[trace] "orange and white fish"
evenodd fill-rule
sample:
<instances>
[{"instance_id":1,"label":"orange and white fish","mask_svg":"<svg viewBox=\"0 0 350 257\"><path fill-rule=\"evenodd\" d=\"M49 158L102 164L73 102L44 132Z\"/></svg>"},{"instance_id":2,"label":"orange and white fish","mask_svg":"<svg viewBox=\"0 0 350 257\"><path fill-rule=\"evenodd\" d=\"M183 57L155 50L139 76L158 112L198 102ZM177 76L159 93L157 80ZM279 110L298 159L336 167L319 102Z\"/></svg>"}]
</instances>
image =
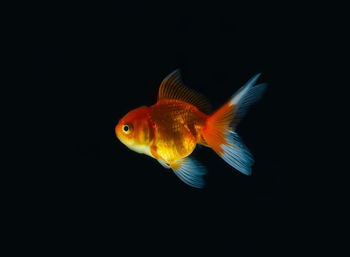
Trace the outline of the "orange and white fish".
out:
<instances>
[{"instance_id":1,"label":"orange and white fish","mask_svg":"<svg viewBox=\"0 0 350 257\"><path fill-rule=\"evenodd\" d=\"M251 167L254 161L251 154L234 129L247 110L250 105L261 97L268 84L264 83L254 86L260 74L255 75L221 107L210 115L210 106L207 100L197 93L185 86L182 81L179 70L175 70L162 81L159 90L157 103L149 107L142 106L127 113L119 122L115 128L116 134L120 141L133 151L151 156L156 159L166 168L171 168L182 181L191 186L199 188L204 186L203 176L206 172L206 168L190 156L197 144L203 145L211 148L230 165L247 176L251 174Z\"/></svg>"}]
</instances>

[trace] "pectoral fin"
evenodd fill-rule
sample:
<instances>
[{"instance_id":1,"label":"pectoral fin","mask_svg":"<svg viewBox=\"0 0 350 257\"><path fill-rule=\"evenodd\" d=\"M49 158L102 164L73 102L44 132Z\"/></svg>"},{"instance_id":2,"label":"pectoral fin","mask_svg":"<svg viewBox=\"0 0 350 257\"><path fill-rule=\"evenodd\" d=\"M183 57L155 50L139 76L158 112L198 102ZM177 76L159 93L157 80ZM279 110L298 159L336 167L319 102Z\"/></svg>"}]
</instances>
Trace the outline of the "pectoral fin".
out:
<instances>
[{"instance_id":1,"label":"pectoral fin","mask_svg":"<svg viewBox=\"0 0 350 257\"><path fill-rule=\"evenodd\" d=\"M189 157L186 157L186 158L178 160L174 162L170 163L170 165L176 175L185 183L190 186L198 188L202 188L205 186L205 182L203 178L203 177L207 172L204 166L194 159Z\"/></svg>"},{"instance_id":2,"label":"pectoral fin","mask_svg":"<svg viewBox=\"0 0 350 257\"><path fill-rule=\"evenodd\" d=\"M158 159L158 161L164 168L169 169L171 168L170 164L160 159Z\"/></svg>"}]
</instances>

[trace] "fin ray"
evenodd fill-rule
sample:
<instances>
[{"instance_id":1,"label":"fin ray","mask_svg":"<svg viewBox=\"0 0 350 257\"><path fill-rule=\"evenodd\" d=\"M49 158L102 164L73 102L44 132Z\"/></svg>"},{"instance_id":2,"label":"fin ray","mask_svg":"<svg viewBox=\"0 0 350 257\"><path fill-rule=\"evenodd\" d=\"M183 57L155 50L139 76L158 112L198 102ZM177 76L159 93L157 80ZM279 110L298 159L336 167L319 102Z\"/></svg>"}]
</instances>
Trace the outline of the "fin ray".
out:
<instances>
[{"instance_id":1,"label":"fin ray","mask_svg":"<svg viewBox=\"0 0 350 257\"><path fill-rule=\"evenodd\" d=\"M171 166L173 170L177 177L178 177L185 183L190 186L198 188L202 188L205 186L205 182L203 178L203 177L207 172L204 166L194 159L195 158L186 157L186 158L178 160L171 164Z\"/></svg>"},{"instance_id":2,"label":"fin ray","mask_svg":"<svg viewBox=\"0 0 350 257\"><path fill-rule=\"evenodd\" d=\"M246 175L251 175L251 166L253 165L254 161L253 157L249 150L242 141L238 134L232 131L228 131L225 138L228 144L224 144L221 146L223 150L223 153L221 157L230 165L242 173Z\"/></svg>"},{"instance_id":3,"label":"fin ray","mask_svg":"<svg viewBox=\"0 0 350 257\"><path fill-rule=\"evenodd\" d=\"M231 101L230 103L234 102L236 106L237 106L235 111L234 116L230 124L231 127L236 127L241 119L243 118L247 111L249 107L260 99L263 95L266 88L268 84L266 83L262 83L252 87L252 84L247 84L241 88L244 94L240 94L240 92L238 92L233 96Z\"/></svg>"},{"instance_id":4,"label":"fin ray","mask_svg":"<svg viewBox=\"0 0 350 257\"><path fill-rule=\"evenodd\" d=\"M164 168L169 169L171 168L170 164L169 164L161 159L157 159L157 160Z\"/></svg>"},{"instance_id":5,"label":"fin ray","mask_svg":"<svg viewBox=\"0 0 350 257\"><path fill-rule=\"evenodd\" d=\"M193 90L188 88L183 84L179 68L167 76L162 82L159 89L158 96L158 100L165 98L180 100L184 101L193 105L199 110L207 114L211 112L211 107L207 99L198 93Z\"/></svg>"}]
</instances>

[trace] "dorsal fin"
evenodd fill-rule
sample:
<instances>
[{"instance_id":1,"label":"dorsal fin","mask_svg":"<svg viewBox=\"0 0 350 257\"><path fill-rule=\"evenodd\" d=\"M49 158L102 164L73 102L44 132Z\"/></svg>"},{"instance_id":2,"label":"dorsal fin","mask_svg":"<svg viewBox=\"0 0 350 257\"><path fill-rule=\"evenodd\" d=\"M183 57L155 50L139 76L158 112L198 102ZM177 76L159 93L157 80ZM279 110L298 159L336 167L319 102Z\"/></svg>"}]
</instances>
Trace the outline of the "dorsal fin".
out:
<instances>
[{"instance_id":1,"label":"dorsal fin","mask_svg":"<svg viewBox=\"0 0 350 257\"><path fill-rule=\"evenodd\" d=\"M177 69L167 76L162 82L160 86L158 96L158 100L164 98L180 100L184 101L195 106L199 110L204 113L209 114L211 111L211 107L209 103L203 96L191 89L186 87L182 82L181 75L179 69Z\"/></svg>"}]
</instances>

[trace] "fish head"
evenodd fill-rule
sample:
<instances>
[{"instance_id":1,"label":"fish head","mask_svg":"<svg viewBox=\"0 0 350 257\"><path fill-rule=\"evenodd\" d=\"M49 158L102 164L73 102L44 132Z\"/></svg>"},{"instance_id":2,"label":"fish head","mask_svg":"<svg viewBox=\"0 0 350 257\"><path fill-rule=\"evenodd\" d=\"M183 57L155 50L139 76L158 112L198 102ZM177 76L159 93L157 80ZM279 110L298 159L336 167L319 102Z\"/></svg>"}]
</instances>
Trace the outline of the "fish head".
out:
<instances>
[{"instance_id":1,"label":"fish head","mask_svg":"<svg viewBox=\"0 0 350 257\"><path fill-rule=\"evenodd\" d=\"M150 155L149 145L150 143L150 135L149 108L146 106L142 106L138 108L131 111L124 116L118 123L115 128L115 132L119 140L130 149L136 152L145 154Z\"/></svg>"}]
</instances>

